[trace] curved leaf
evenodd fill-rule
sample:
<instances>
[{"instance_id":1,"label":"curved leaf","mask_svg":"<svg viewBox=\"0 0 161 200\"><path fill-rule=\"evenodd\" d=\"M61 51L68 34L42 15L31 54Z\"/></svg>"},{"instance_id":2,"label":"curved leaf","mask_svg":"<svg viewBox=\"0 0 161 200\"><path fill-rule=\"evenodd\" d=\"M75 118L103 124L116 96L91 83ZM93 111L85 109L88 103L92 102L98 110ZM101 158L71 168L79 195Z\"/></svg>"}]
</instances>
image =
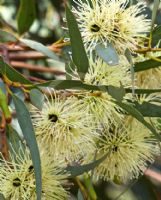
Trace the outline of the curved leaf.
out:
<instances>
[{"instance_id":1,"label":"curved leaf","mask_svg":"<svg viewBox=\"0 0 161 200\"><path fill-rule=\"evenodd\" d=\"M126 103L120 102L114 102L122 108L122 109L135 118L140 122L152 132L156 138L157 139L160 141L161 141L161 137L157 132L153 126L145 120L142 114L135 108L131 105Z\"/></svg>"},{"instance_id":2,"label":"curved leaf","mask_svg":"<svg viewBox=\"0 0 161 200\"><path fill-rule=\"evenodd\" d=\"M30 90L30 94L29 92L31 103L32 101L32 104L40 110L42 109L44 101L44 96L42 92L40 90L36 89L34 89Z\"/></svg>"},{"instance_id":3,"label":"curved leaf","mask_svg":"<svg viewBox=\"0 0 161 200\"><path fill-rule=\"evenodd\" d=\"M77 70L81 80L83 80L87 72L89 67L89 63L85 50L81 36L76 20L73 14L70 10L68 6L66 6L66 16L69 32L72 49L72 55L73 61L75 64L77 68Z\"/></svg>"},{"instance_id":4,"label":"curved leaf","mask_svg":"<svg viewBox=\"0 0 161 200\"><path fill-rule=\"evenodd\" d=\"M66 167L66 171L70 173L70 178L72 178L80 175L84 173L94 169L96 167L102 162L106 159L110 152L110 151L107 153L99 159L92 162L88 164L79 166L70 166Z\"/></svg>"},{"instance_id":5,"label":"curved leaf","mask_svg":"<svg viewBox=\"0 0 161 200\"><path fill-rule=\"evenodd\" d=\"M59 60L59 59L53 51L52 51L48 48L42 44L38 42L32 40L26 39L20 39L20 41L30 47L30 48L42 53L43 54L50 58L54 60Z\"/></svg>"},{"instance_id":6,"label":"curved leaf","mask_svg":"<svg viewBox=\"0 0 161 200\"><path fill-rule=\"evenodd\" d=\"M17 17L18 30L19 34L22 34L28 31L34 20L36 16L35 7L35 0L20 0L20 5Z\"/></svg>"},{"instance_id":7,"label":"curved leaf","mask_svg":"<svg viewBox=\"0 0 161 200\"><path fill-rule=\"evenodd\" d=\"M32 85L33 84L17 71L10 66L6 63L4 62L2 57L0 57L0 73L7 76L9 79L10 80L14 82L19 82L19 83Z\"/></svg>"},{"instance_id":8,"label":"curved leaf","mask_svg":"<svg viewBox=\"0 0 161 200\"><path fill-rule=\"evenodd\" d=\"M119 64L119 57L115 49L111 43L109 43L106 47L102 44L98 44L95 49L97 54L109 65L111 66L115 66Z\"/></svg>"},{"instance_id":9,"label":"curved leaf","mask_svg":"<svg viewBox=\"0 0 161 200\"><path fill-rule=\"evenodd\" d=\"M1 43L12 42L16 42L17 40L17 38L12 34L3 30L0 30L0 41Z\"/></svg>"},{"instance_id":10,"label":"curved leaf","mask_svg":"<svg viewBox=\"0 0 161 200\"><path fill-rule=\"evenodd\" d=\"M35 135L33 126L31 120L29 112L26 107L26 106L22 100L17 97L18 96L12 95L16 110L16 114L18 119L19 124L23 133L24 138L30 150L31 156L33 163L36 180L36 184L37 200L41 200L42 183L41 180L41 164L39 152L37 143Z\"/></svg>"}]
</instances>

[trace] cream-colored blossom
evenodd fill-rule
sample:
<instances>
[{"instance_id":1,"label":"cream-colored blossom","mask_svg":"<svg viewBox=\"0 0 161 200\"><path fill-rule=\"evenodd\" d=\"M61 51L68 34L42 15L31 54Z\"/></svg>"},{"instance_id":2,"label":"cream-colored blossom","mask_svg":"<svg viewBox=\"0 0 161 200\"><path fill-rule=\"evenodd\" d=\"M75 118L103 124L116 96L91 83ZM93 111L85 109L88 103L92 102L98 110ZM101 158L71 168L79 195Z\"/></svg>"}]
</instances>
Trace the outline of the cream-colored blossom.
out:
<instances>
[{"instance_id":1,"label":"cream-colored blossom","mask_svg":"<svg viewBox=\"0 0 161 200\"><path fill-rule=\"evenodd\" d=\"M85 108L82 107L82 102L75 97L70 97L66 99L61 99L55 95L51 96L50 100L47 96L43 107L41 111L33 107L32 113L33 121L38 142L48 146L51 151L56 152L63 156L67 160L72 161L80 159L90 151L94 151L95 148L94 139L96 135L95 127L96 127L92 121L92 127L90 122L92 117L87 113Z\"/></svg>"},{"instance_id":2,"label":"cream-colored blossom","mask_svg":"<svg viewBox=\"0 0 161 200\"><path fill-rule=\"evenodd\" d=\"M156 155L159 155L159 148L156 139L152 135L147 128L146 128L141 124L133 119L128 119L130 120L125 121L126 126L122 125L117 127L113 127L111 126L110 130L105 128L105 129L99 143L99 154L101 155L109 152L109 154L105 160L95 169L94 175L96 178L100 178L106 180L112 180L117 182L124 183L129 180L137 178L145 171L149 164L154 162Z\"/></svg>"},{"instance_id":3,"label":"cream-colored blossom","mask_svg":"<svg viewBox=\"0 0 161 200\"><path fill-rule=\"evenodd\" d=\"M127 62L124 58L120 57L120 65L111 67L100 58L96 57L94 58L90 55L89 62L89 68L87 74L86 74L84 82L90 85L94 85L103 87L104 86L111 86L118 87L122 86L129 87L131 83L131 77L129 71L128 73L127 67L128 63ZM94 120L92 120L98 123L106 123L109 127L112 123L117 124L119 120L122 120L123 116L121 113L121 110L119 106L118 106L114 103L114 99L108 94L108 89L104 87L104 91L98 91L82 92L80 96L81 96L82 100L82 105L87 112L92 115Z\"/></svg>"},{"instance_id":4,"label":"cream-colored blossom","mask_svg":"<svg viewBox=\"0 0 161 200\"><path fill-rule=\"evenodd\" d=\"M31 199L32 200L36 200L36 188L35 181L34 170L28 149L27 148L23 149L21 144L18 152L10 153L10 162L6 161L2 158L0 165L0 193L2 193L6 199L19 200L17 199L27 200ZM69 176L65 171L64 173L62 167L63 167L62 163L57 160L54 160L46 151L45 155L43 151L40 152L41 159L42 175L42 200L66 200L68 196L66 192L61 185L65 183L65 179Z\"/></svg>"},{"instance_id":5,"label":"cream-colored blossom","mask_svg":"<svg viewBox=\"0 0 161 200\"><path fill-rule=\"evenodd\" d=\"M150 29L150 20L146 19L146 15L143 12L146 6L142 0L135 5L128 7L127 8L128 0L91 0L90 2L86 1L79 0L75 1L78 7L73 7L73 12L76 16L79 26L83 39L87 51L95 48L98 43L102 43L106 46L109 42L113 44L116 49L119 53L123 53L126 48L133 50L140 46L146 36Z\"/></svg>"}]
</instances>

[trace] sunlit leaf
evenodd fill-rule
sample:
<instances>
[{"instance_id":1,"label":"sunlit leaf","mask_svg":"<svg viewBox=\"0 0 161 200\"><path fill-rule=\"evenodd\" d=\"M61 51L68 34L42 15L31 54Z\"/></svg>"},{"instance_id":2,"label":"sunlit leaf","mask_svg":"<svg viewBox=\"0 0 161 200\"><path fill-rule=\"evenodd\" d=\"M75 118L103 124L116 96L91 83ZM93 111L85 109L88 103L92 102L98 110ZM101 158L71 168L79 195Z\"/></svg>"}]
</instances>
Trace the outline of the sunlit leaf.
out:
<instances>
[{"instance_id":1,"label":"sunlit leaf","mask_svg":"<svg viewBox=\"0 0 161 200\"><path fill-rule=\"evenodd\" d=\"M16 113L19 124L23 133L24 138L30 150L31 156L33 163L36 180L36 184L37 200L41 200L42 183L41 180L41 164L39 152L37 143L35 135L33 126L31 120L29 112L26 106L22 100L17 97L18 96L12 95L13 99L16 110Z\"/></svg>"},{"instance_id":2,"label":"sunlit leaf","mask_svg":"<svg viewBox=\"0 0 161 200\"><path fill-rule=\"evenodd\" d=\"M28 46L33 49L39 52L40 52L50 58L54 60L59 60L59 59L55 53L48 48L42 44L38 42L32 40L26 39L20 39L20 41Z\"/></svg>"}]
</instances>

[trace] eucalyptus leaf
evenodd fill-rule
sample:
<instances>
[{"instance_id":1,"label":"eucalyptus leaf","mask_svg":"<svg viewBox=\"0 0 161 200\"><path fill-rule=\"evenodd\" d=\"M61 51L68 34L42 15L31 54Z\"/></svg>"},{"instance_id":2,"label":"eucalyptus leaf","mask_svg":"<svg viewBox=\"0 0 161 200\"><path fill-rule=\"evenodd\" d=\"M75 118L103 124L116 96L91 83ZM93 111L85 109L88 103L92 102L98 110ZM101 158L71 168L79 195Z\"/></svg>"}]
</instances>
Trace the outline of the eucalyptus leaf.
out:
<instances>
[{"instance_id":1,"label":"eucalyptus leaf","mask_svg":"<svg viewBox=\"0 0 161 200\"><path fill-rule=\"evenodd\" d=\"M154 4L152 14L152 19L151 26L151 30L152 30L154 26L157 13L159 7L160 1L161 0L154 0Z\"/></svg>"},{"instance_id":2,"label":"eucalyptus leaf","mask_svg":"<svg viewBox=\"0 0 161 200\"><path fill-rule=\"evenodd\" d=\"M40 90L36 89L31 89L29 95L30 95L30 99L33 105L39 109L40 111L42 109L44 101L44 96L42 92Z\"/></svg>"},{"instance_id":3,"label":"eucalyptus leaf","mask_svg":"<svg viewBox=\"0 0 161 200\"><path fill-rule=\"evenodd\" d=\"M72 49L72 55L73 61L77 68L78 73L81 80L84 80L85 75L88 71L89 66L89 62L86 53L83 43L81 35L79 30L78 25L75 18L73 14L70 10L68 6L66 6L66 16L69 32Z\"/></svg>"},{"instance_id":4,"label":"eucalyptus leaf","mask_svg":"<svg viewBox=\"0 0 161 200\"><path fill-rule=\"evenodd\" d=\"M42 53L43 54L50 58L54 60L59 60L59 59L55 53L48 48L42 44L38 42L32 40L26 39L20 39L20 41L30 47L30 48Z\"/></svg>"},{"instance_id":5,"label":"eucalyptus leaf","mask_svg":"<svg viewBox=\"0 0 161 200\"><path fill-rule=\"evenodd\" d=\"M8 77L8 79L14 82L18 82L24 84L32 85L33 84L22 75L17 71L11 67L11 66L4 62L4 61L2 57L0 57L0 73Z\"/></svg>"},{"instance_id":6,"label":"eucalyptus leaf","mask_svg":"<svg viewBox=\"0 0 161 200\"><path fill-rule=\"evenodd\" d=\"M36 184L37 200L41 200L42 183L41 180L41 162L38 147L34 130L30 116L29 112L26 106L22 100L17 97L18 96L13 95L13 100L15 105L17 118L20 126L23 133L24 138L30 150L31 156L33 163L36 180Z\"/></svg>"},{"instance_id":7,"label":"eucalyptus leaf","mask_svg":"<svg viewBox=\"0 0 161 200\"><path fill-rule=\"evenodd\" d=\"M0 200L6 200L4 196L2 195L4 194L0 194Z\"/></svg>"},{"instance_id":8,"label":"eucalyptus leaf","mask_svg":"<svg viewBox=\"0 0 161 200\"><path fill-rule=\"evenodd\" d=\"M80 189L78 191L77 199L80 200L85 200L82 193Z\"/></svg>"},{"instance_id":9,"label":"eucalyptus leaf","mask_svg":"<svg viewBox=\"0 0 161 200\"><path fill-rule=\"evenodd\" d=\"M68 171L70 175L70 178L72 178L80 175L91 170L92 170L105 160L110 153L110 151L108 152L103 156L101 158L90 163L85 165L71 166L66 167L65 171L66 169L67 173Z\"/></svg>"},{"instance_id":10,"label":"eucalyptus leaf","mask_svg":"<svg viewBox=\"0 0 161 200\"><path fill-rule=\"evenodd\" d=\"M157 132L153 126L145 120L142 114L135 108L130 104L125 103L121 102L114 102L122 108L122 109L135 118L146 127L153 133L157 140L158 139L160 141L161 141L161 137Z\"/></svg>"},{"instance_id":11,"label":"eucalyptus leaf","mask_svg":"<svg viewBox=\"0 0 161 200\"><path fill-rule=\"evenodd\" d=\"M135 63L134 71L137 72L144 71L150 69L161 67L161 62L155 61L157 60L150 59L142 62ZM159 59L161 59L161 57L156 57Z\"/></svg>"},{"instance_id":12,"label":"eucalyptus leaf","mask_svg":"<svg viewBox=\"0 0 161 200\"><path fill-rule=\"evenodd\" d=\"M98 91L107 92L115 99L117 99L117 101L121 101L125 93L132 93L132 89L130 88L126 88L120 87L120 88L112 86L108 85L110 86L103 85L99 86L93 85L84 84L83 82L76 80L54 80L52 81L48 81L44 83L34 85L36 86L34 87L51 87L58 90L69 89L81 90ZM161 89L135 89L135 93L138 94L150 94L158 92L161 92Z\"/></svg>"},{"instance_id":13,"label":"eucalyptus leaf","mask_svg":"<svg viewBox=\"0 0 161 200\"><path fill-rule=\"evenodd\" d=\"M17 20L18 27L18 31L20 35L28 31L34 21L34 20L36 17L36 4L35 0L20 0L20 6L18 11Z\"/></svg>"},{"instance_id":14,"label":"eucalyptus leaf","mask_svg":"<svg viewBox=\"0 0 161 200\"><path fill-rule=\"evenodd\" d=\"M126 49L125 54L126 57L130 65L131 78L132 82L132 93L134 96L135 92L135 75L134 66L133 59L131 53L129 49Z\"/></svg>"},{"instance_id":15,"label":"eucalyptus leaf","mask_svg":"<svg viewBox=\"0 0 161 200\"><path fill-rule=\"evenodd\" d=\"M6 31L0 29L0 41L1 43L12 42L16 42L17 40L17 38L12 34Z\"/></svg>"},{"instance_id":16,"label":"eucalyptus leaf","mask_svg":"<svg viewBox=\"0 0 161 200\"><path fill-rule=\"evenodd\" d=\"M102 44L97 44L96 49L95 47L96 52L107 64L111 66L115 66L119 64L119 57L114 47L110 42L106 47Z\"/></svg>"},{"instance_id":17,"label":"eucalyptus leaf","mask_svg":"<svg viewBox=\"0 0 161 200\"><path fill-rule=\"evenodd\" d=\"M135 108L145 117L161 117L161 106L159 105L153 104L148 102L144 102L141 104L140 104L136 102L135 103Z\"/></svg>"},{"instance_id":18,"label":"eucalyptus leaf","mask_svg":"<svg viewBox=\"0 0 161 200\"><path fill-rule=\"evenodd\" d=\"M161 25L158 26L153 30L152 35L152 41L153 45L157 45L159 41L160 39L161 41Z\"/></svg>"}]
</instances>

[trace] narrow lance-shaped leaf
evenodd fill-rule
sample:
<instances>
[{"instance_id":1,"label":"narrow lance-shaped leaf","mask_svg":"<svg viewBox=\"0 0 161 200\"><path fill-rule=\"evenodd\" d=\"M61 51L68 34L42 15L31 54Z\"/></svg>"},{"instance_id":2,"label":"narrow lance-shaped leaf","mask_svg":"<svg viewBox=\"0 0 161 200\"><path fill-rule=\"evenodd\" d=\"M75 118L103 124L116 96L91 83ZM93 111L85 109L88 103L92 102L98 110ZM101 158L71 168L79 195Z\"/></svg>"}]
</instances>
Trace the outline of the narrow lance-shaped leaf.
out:
<instances>
[{"instance_id":1,"label":"narrow lance-shaped leaf","mask_svg":"<svg viewBox=\"0 0 161 200\"><path fill-rule=\"evenodd\" d=\"M153 126L145 120L141 113L131 105L126 103L120 102L114 102L122 108L122 109L135 118L146 127L153 133L157 140L158 139L160 141L161 141L161 137L157 132Z\"/></svg>"},{"instance_id":2,"label":"narrow lance-shaped leaf","mask_svg":"<svg viewBox=\"0 0 161 200\"><path fill-rule=\"evenodd\" d=\"M3 30L0 30L0 42L4 43L9 42L16 42L17 40L17 38L12 34Z\"/></svg>"},{"instance_id":3,"label":"narrow lance-shaped leaf","mask_svg":"<svg viewBox=\"0 0 161 200\"><path fill-rule=\"evenodd\" d=\"M135 92L135 76L134 65L131 53L129 49L126 49L125 54L126 57L130 65L131 76L132 84L132 93L134 96Z\"/></svg>"},{"instance_id":4,"label":"narrow lance-shaped leaf","mask_svg":"<svg viewBox=\"0 0 161 200\"><path fill-rule=\"evenodd\" d=\"M33 84L17 71L10 66L6 63L4 62L2 57L0 57L0 72L3 76L4 75L12 81L15 82L19 82L19 83L32 85Z\"/></svg>"},{"instance_id":5,"label":"narrow lance-shaped leaf","mask_svg":"<svg viewBox=\"0 0 161 200\"><path fill-rule=\"evenodd\" d=\"M96 167L105 160L110 153L110 151L108 152L103 156L99 159L92 162L88 164L80 166L68 166L66 169L67 172L69 172L71 178L78 176L84 173L94 169Z\"/></svg>"},{"instance_id":6,"label":"narrow lance-shaped leaf","mask_svg":"<svg viewBox=\"0 0 161 200\"><path fill-rule=\"evenodd\" d=\"M95 49L97 54L109 65L111 66L115 66L119 64L119 57L114 47L110 42L106 47L102 44L98 44Z\"/></svg>"},{"instance_id":7,"label":"narrow lance-shaped leaf","mask_svg":"<svg viewBox=\"0 0 161 200\"><path fill-rule=\"evenodd\" d=\"M20 5L17 17L18 30L19 34L22 34L28 31L34 20L36 16L35 7L35 0L20 0Z\"/></svg>"},{"instance_id":8,"label":"narrow lance-shaped leaf","mask_svg":"<svg viewBox=\"0 0 161 200\"><path fill-rule=\"evenodd\" d=\"M77 199L80 200L85 200L82 193L80 189L78 191Z\"/></svg>"},{"instance_id":9,"label":"narrow lance-shaped leaf","mask_svg":"<svg viewBox=\"0 0 161 200\"><path fill-rule=\"evenodd\" d=\"M70 10L68 6L66 6L66 16L69 32L72 49L72 55L73 61L75 64L77 68L77 70L81 80L84 80L85 74L87 73L89 66L89 62L86 53L83 43L81 35L79 30L78 25L75 18L73 14Z\"/></svg>"},{"instance_id":10,"label":"narrow lance-shaped leaf","mask_svg":"<svg viewBox=\"0 0 161 200\"><path fill-rule=\"evenodd\" d=\"M31 103L32 101L32 104L40 110L42 109L44 101L44 96L42 92L40 90L36 89L34 89L30 90L30 94L29 92Z\"/></svg>"},{"instance_id":11,"label":"narrow lance-shaped leaf","mask_svg":"<svg viewBox=\"0 0 161 200\"><path fill-rule=\"evenodd\" d=\"M43 54L50 58L54 60L59 60L59 59L56 54L47 47L40 43L32 40L26 39L20 39L20 41L30 47L30 48L42 53Z\"/></svg>"},{"instance_id":12,"label":"narrow lance-shaped leaf","mask_svg":"<svg viewBox=\"0 0 161 200\"><path fill-rule=\"evenodd\" d=\"M16 112L19 124L21 128L25 139L28 146L30 150L31 156L33 163L36 180L36 184L37 200L41 200L42 183L41 180L41 164L40 157L35 135L33 126L31 120L29 112L26 107L26 106L22 100L17 97L18 96L12 95L16 110Z\"/></svg>"},{"instance_id":13,"label":"narrow lance-shaped leaf","mask_svg":"<svg viewBox=\"0 0 161 200\"><path fill-rule=\"evenodd\" d=\"M135 63L134 71L137 72L144 71L150 69L161 67L161 62L151 59L141 62L137 63ZM156 57L159 59L161 59L161 57Z\"/></svg>"},{"instance_id":14,"label":"narrow lance-shaped leaf","mask_svg":"<svg viewBox=\"0 0 161 200\"><path fill-rule=\"evenodd\" d=\"M152 13L152 17L151 30L153 29L156 17L159 6L160 2L160 0L154 0L154 5Z\"/></svg>"}]
</instances>

